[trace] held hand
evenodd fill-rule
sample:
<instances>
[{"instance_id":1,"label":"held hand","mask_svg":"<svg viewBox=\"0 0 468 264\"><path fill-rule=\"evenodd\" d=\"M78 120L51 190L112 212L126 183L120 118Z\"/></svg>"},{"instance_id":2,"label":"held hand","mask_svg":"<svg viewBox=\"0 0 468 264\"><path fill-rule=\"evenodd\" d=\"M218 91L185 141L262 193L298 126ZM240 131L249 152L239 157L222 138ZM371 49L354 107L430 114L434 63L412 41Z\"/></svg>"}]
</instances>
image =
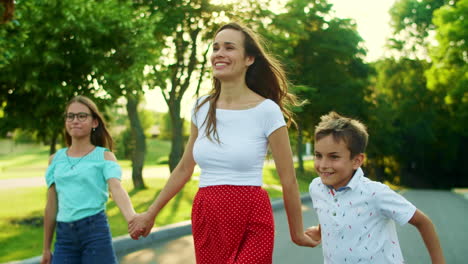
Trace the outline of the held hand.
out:
<instances>
[{"instance_id":1,"label":"held hand","mask_svg":"<svg viewBox=\"0 0 468 264\"><path fill-rule=\"evenodd\" d=\"M294 243L300 246L309 247L315 247L320 244L321 240L314 240L304 233L303 234L293 240Z\"/></svg>"},{"instance_id":2,"label":"held hand","mask_svg":"<svg viewBox=\"0 0 468 264\"><path fill-rule=\"evenodd\" d=\"M143 234L145 230L143 229L138 230L132 233L130 227L130 223L134 221L139 214L136 214L136 213L129 218L131 219L128 219L128 230L129 234L133 240L138 240L141 235L143 235Z\"/></svg>"},{"instance_id":3,"label":"held hand","mask_svg":"<svg viewBox=\"0 0 468 264\"><path fill-rule=\"evenodd\" d=\"M50 264L52 259L52 255L50 251L51 250L46 250L48 251L43 251L42 259L41 260L41 264Z\"/></svg>"},{"instance_id":4,"label":"held hand","mask_svg":"<svg viewBox=\"0 0 468 264\"><path fill-rule=\"evenodd\" d=\"M143 213L136 216L130 221L128 227L129 233L133 239L137 240L140 235L144 236L145 237L150 233L152 228L154 224L155 219L150 216L150 215L146 213Z\"/></svg>"},{"instance_id":5,"label":"held hand","mask_svg":"<svg viewBox=\"0 0 468 264\"><path fill-rule=\"evenodd\" d=\"M306 229L305 234L311 238L312 240L319 241L321 240L321 230L320 225L316 226L313 226Z\"/></svg>"}]
</instances>

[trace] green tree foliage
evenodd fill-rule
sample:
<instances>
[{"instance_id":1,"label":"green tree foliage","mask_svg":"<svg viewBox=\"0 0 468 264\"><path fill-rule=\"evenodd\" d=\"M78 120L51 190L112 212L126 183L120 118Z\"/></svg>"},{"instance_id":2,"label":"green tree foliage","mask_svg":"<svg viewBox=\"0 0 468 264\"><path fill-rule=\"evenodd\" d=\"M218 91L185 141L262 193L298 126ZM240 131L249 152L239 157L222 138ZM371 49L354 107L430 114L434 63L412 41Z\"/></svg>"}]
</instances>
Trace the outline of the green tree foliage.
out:
<instances>
[{"instance_id":1,"label":"green tree foliage","mask_svg":"<svg viewBox=\"0 0 468 264\"><path fill-rule=\"evenodd\" d=\"M295 86L293 90L302 100L306 99L309 103L296 110L298 123L298 151L303 149L301 137L303 132L308 136L313 135L314 126L318 123L320 116L332 110L350 116L366 118L366 104L364 100L368 83L369 66L363 62L365 51L362 46L362 39L357 32L355 23L351 20L336 18L331 15L331 6L327 1L319 0L312 2L304 0L291 0L286 6L286 12L275 16L272 23L266 27L267 31L264 33L268 38L274 49L274 53L279 54L286 65L292 82Z\"/></svg>"},{"instance_id":2,"label":"green tree foliage","mask_svg":"<svg viewBox=\"0 0 468 264\"><path fill-rule=\"evenodd\" d=\"M466 125L467 115L466 38L467 34L465 17L467 13L467 1L402 0L397 2L391 12L395 34L393 41L398 38L407 41L394 46L404 57L397 59L386 59L375 63L376 75L375 87L370 97L373 106L370 112L369 126L371 134L371 143L369 147L370 167L380 180L384 178L413 187L448 188L459 186L468 186L467 167L464 162L467 158L465 151L467 142ZM424 59L414 59L422 52ZM435 36L438 43L435 44L431 36Z\"/></svg>"},{"instance_id":3,"label":"green tree foliage","mask_svg":"<svg viewBox=\"0 0 468 264\"><path fill-rule=\"evenodd\" d=\"M450 5L458 1L456 0L397 0L390 10L391 20L391 25L394 31L394 35L390 40L390 47L399 51L405 56L420 57L422 56L427 58L427 50L432 40L431 34L435 31L435 26L433 23L433 19L434 11L438 10L441 6Z\"/></svg>"},{"instance_id":4,"label":"green tree foliage","mask_svg":"<svg viewBox=\"0 0 468 264\"><path fill-rule=\"evenodd\" d=\"M157 35L166 46L162 51L165 60L154 64L150 73L153 77L151 82L149 82L149 87L160 89L165 101L168 106L171 119L172 136L171 141L171 150L169 160L169 166L171 171L174 169L182 156L184 147L183 132L183 120L180 115L182 98L191 85L199 85L206 72L207 59L206 55L209 49L207 42L215 28L217 28L217 19L224 9L210 3L210 1L204 0L191 1L185 0L177 0L175 1L148 1L152 7L152 15L162 14L157 23Z\"/></svg>"},{"instance_id":5,"label":"green tree foliage","mask_svg":"<svg viewBox=\"0 0 468 264\"><path fill-rule=\"evenodd\" d=\"M375 63L378 74L375 90L375 105L374 118L369 124L371 139L371 146L368 153L371 158L375 157L378 164L386 166L390 173L388 179L408 186L421 187L437 186L437 176L430 172L435 170L433 161L437 158L437 154L432 151L439 148L437 132L439 128L434 121L443 111L438 103L439 95L427 89L424 75L425 71L429 66L427 62L418 60L404 59L399 60L389 59ZM387 157L387 162L381 157Z\"/></svg>"},{"instance_id":6,"label":"green tree foliage","mask_svg":"<svg viewBox=\"0 0 468 264\"><path fill-rule=\"evenodd\" d=\"M74 0L55 1L51 0L43 1L31 1L17 1L14 21L0 28L0 36L9 37L0 42L2 54L0 68L0 89L7 92L0 96L0 101L4 106L4 115L2 122L2 129L21 128L38 132L38 137L44 140L51 139L51 153L58 135L63 128L63 110L67 101L74 95L81 94L96 97L96 102L101 106L106 103L108 98L102 98L97 94L103 90L97 81L103 78L96 75L96 69L99 64L111 50L113 45L112 38L113 34L110 30L111 26L118 25L123 5L113 1L91 1L85 2Z\"/></svg>"},{"instance_id":7,"label":"green tree foliage","mask_svg":"<svg viewBox=\"0 0 468 264\"><path fill-rule=\"evenodd\" d=\"M428 85L429 89L442 92L445 96L445 102L449 110L453 123L452 127L466 139L468 136L468 131L466 128L466 122L468 118L468 22L466 17L468 14L468 0L459 0L455 6L447 5L436 11L434 17L434 23L437 28L436 39L439 44L431 48L430 55L433 62L432 66L427 73Z\"/></svg>"}]
</instances>

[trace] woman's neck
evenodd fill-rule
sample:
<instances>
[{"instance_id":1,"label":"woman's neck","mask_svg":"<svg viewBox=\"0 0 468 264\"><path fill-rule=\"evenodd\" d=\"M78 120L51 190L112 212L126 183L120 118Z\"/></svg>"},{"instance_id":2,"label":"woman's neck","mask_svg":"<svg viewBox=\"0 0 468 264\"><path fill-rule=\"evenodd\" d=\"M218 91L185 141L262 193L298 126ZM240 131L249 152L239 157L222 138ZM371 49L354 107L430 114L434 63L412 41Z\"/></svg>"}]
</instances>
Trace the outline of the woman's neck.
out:
<instances>
[{"instance_id":1,"label":"woman's neck","mask_svg":"<svg viewBox=\"0 0 468 264\"><path fill-rule=\"evenodd\" d=\"M248 97L252 91L244 84L239 85L239 83L222 83L221 85L221 89L219 99L218 97L218 102L221 102L229 104L244 101L246 97Z\"/></svg>"}]
</instances>

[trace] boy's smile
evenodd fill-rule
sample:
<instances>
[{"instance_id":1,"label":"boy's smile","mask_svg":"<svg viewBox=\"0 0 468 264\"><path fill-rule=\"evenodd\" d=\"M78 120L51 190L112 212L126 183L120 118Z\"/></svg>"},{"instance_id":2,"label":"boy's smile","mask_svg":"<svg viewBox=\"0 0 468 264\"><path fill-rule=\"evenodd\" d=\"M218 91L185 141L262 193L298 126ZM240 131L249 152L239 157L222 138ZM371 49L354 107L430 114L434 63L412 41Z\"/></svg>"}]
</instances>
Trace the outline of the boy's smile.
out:
<instances>
[{"instance_id":1,"label":"boy's smile","mask_svg":"<svg viewBox=\"0 0 468 264\"><path fill-rule=\"evenodd\" d=\"M354 171L360 167L364 159L364 154L357 154L355 157L351 158L351 153L344 140L335 141L332 135L329 135L315 142L315 155L314 166L321 179L323 184L331 186L336 190L347 185L353 175Z\"/></svg>"}]
</instances>

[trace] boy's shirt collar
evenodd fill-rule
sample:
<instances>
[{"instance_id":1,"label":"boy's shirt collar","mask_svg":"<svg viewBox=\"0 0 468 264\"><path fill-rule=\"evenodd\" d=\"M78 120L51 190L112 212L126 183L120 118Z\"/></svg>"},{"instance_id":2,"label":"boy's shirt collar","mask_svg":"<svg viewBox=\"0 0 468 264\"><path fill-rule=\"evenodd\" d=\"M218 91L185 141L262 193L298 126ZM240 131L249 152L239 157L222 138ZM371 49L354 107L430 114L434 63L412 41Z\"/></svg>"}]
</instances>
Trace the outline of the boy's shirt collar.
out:
<instances>
[{"instance_id":1,"label":"boy's shirt collar","mask_svg":"<svg viewBox=\"0 0 468 264\"><path fill-rule=\"evenodd\" d=\"M341 187L337 190L336 191L338 192L343 191L347 189L352 189L356 188L359 182L359 179L364 176L363 170L362 170L360 166L356 171L353 176L350 180L346 186ZM335 189L331 186L326 185L330 190L334 190Z\"/></svg>"}]
</instances>

